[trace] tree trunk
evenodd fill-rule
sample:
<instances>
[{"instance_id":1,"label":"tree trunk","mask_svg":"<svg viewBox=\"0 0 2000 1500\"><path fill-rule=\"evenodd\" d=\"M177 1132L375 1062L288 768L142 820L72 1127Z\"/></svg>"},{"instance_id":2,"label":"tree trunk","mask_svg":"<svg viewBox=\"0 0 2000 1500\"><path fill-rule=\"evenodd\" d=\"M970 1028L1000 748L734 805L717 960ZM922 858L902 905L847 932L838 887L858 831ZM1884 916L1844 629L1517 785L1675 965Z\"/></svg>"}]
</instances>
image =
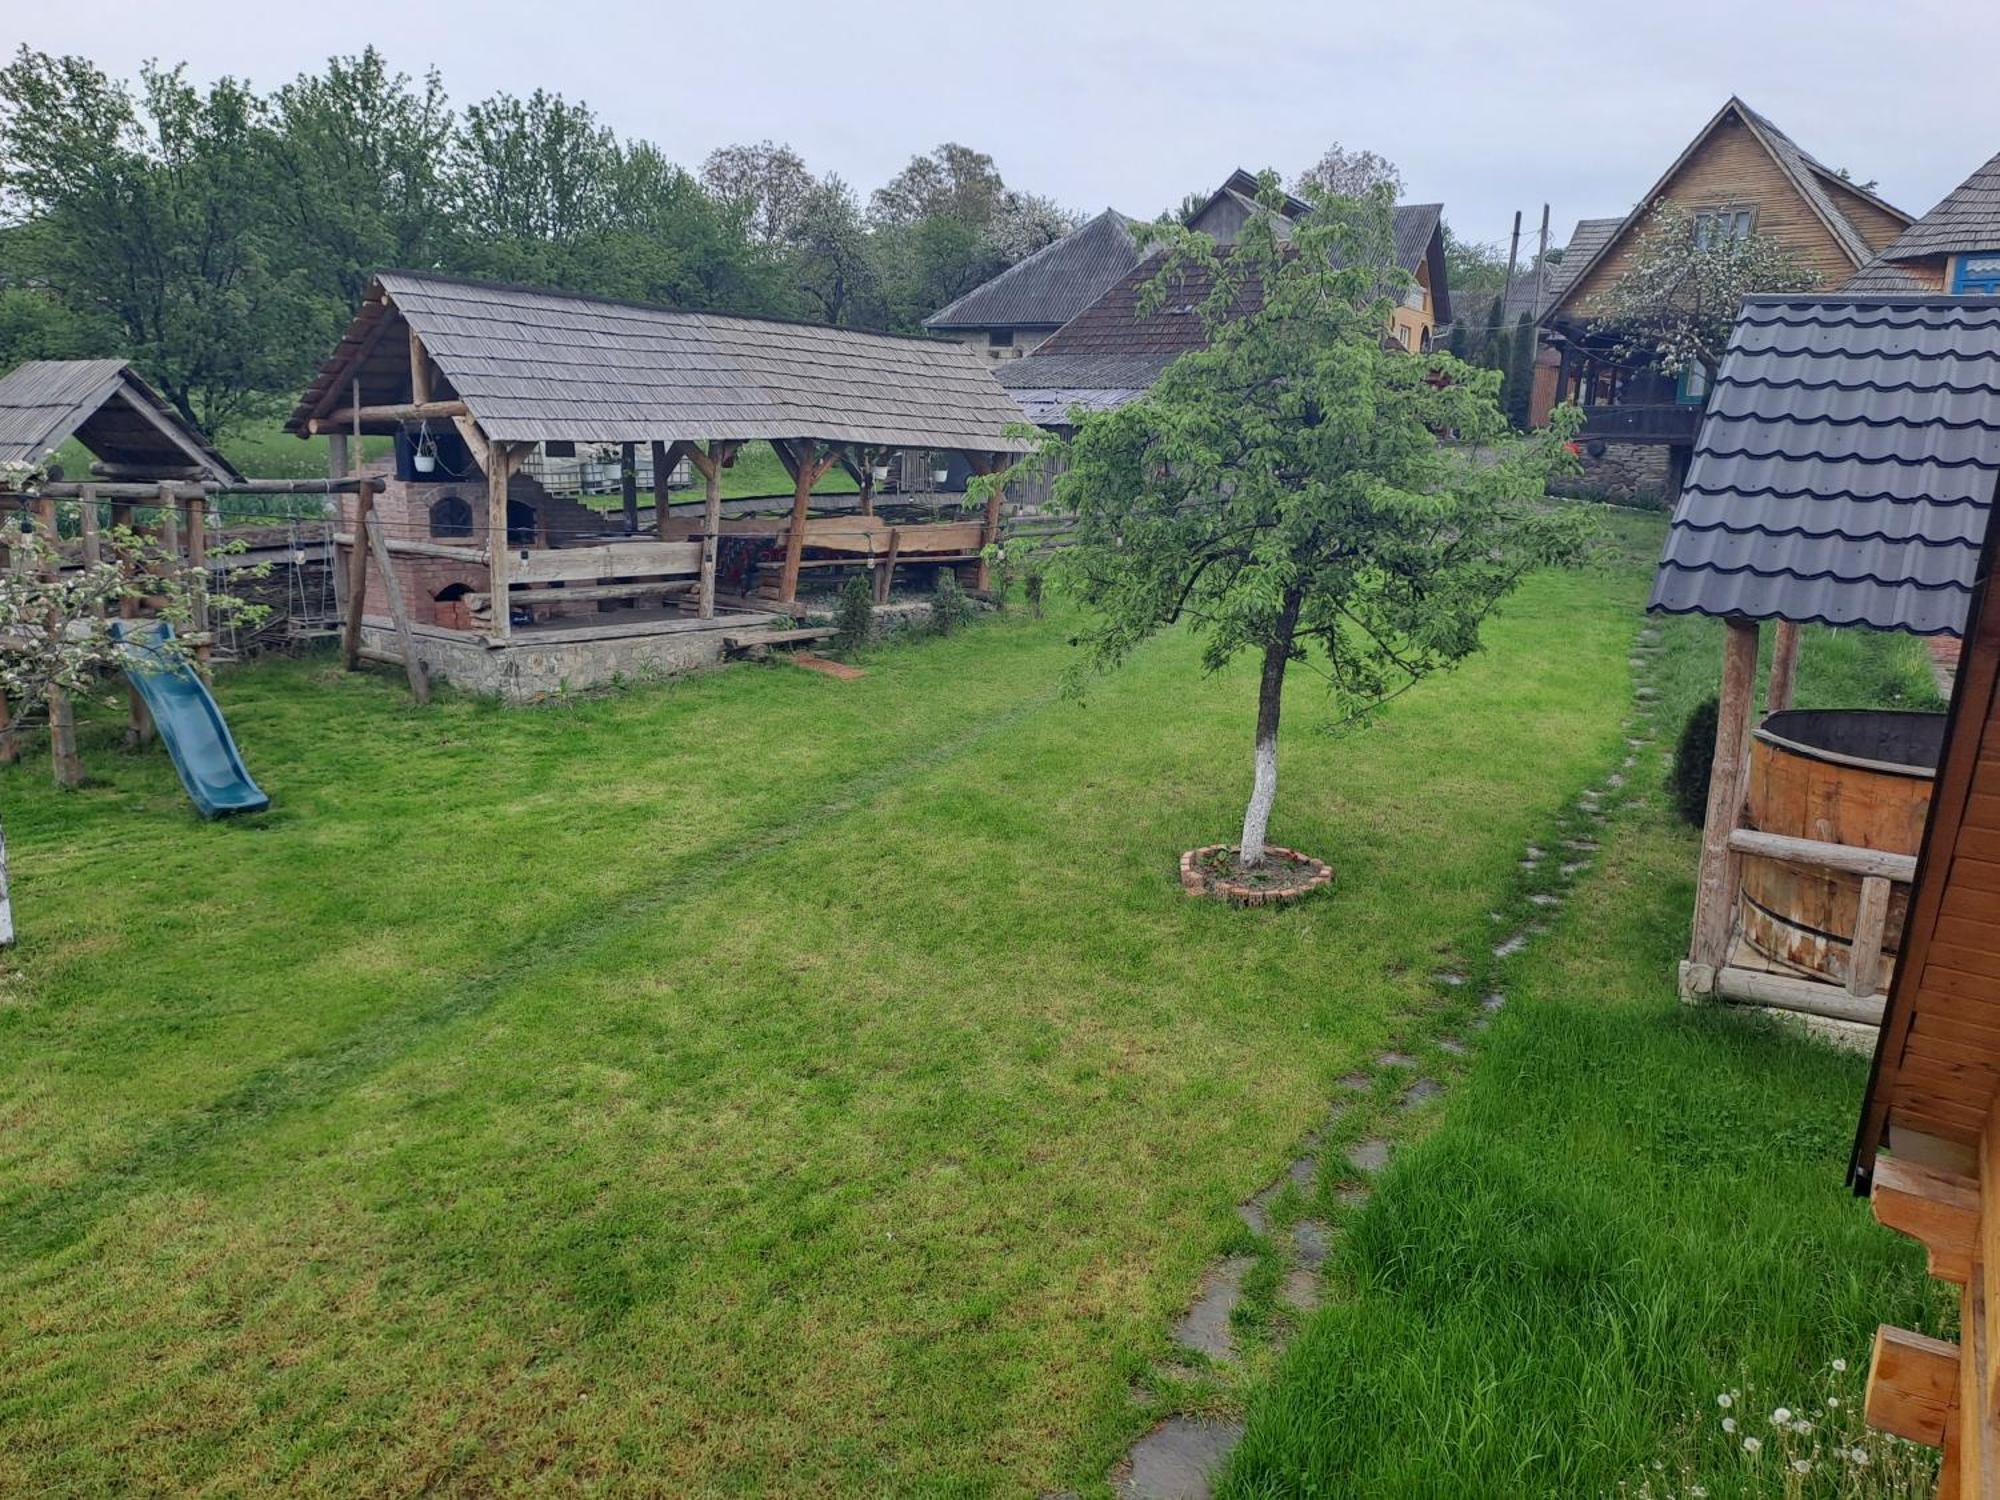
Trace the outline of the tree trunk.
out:
<instances>
[{"instance_id":1,"label":"tree trunk","mask_svg":"<svg viewBox=\"0 0 2000 1500\"><path fill-rule=\"evenodd\" d=\"M1273 636L1266 646L1260 681L1254 760L1253 789L1244 820L1240 848L1240 864L1247 868L1263 864L1268 825L1277 789L1278 765L1278 736L1282 699L1282 688L1302 600L1298 594L1288 592Z\"/></svg>"}]
</instances>

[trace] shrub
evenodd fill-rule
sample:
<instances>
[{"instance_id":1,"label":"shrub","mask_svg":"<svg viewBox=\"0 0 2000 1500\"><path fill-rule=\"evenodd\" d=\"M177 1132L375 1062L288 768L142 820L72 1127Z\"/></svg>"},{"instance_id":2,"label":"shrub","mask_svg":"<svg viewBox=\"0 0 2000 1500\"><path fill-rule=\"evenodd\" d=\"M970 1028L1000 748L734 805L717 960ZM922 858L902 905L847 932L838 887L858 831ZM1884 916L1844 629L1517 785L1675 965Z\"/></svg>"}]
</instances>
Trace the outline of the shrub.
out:
<instances>
[{"instance_id":1,"label":"shrub","mask_svg":"<svg viewBox=\"0 0 2000 1500\"><path fill-rule=\"evenodd\" d=\"M835 632L831 645L836 651L851 652L865 645L871 637L873 629L873 580L866 571L857 571L847 580L840 593L835 612Z\"/></svg>"},{"instance_id":2,"label":"shrub","mask_svg":"<svg viewBox=\"0 0 2000 1500\"><path fill-rule=\"evenodd\" d=\"M937 635L948 636L969 621L972 611L972 603L960 586L954 572L948 568L939 573L931 606L931 628Z\"/></svg>"},{"instance_id":3,"label":"shrub","mask_svg":"<svg viewBox=\"0 0 2000 1500\"><path fill-rule=\"evenodd\" d=\"M1700 827L1704 823L1719 711L1719 700L1711 695L1692 710L1681 731L1666 784L1670 799L1678 815L1691 826Z\"/></svg>"},{"instance_id":4,"label":"shrub","mask_svg":"<svg viewBox=\"0 0 2000 1500\"><path fill-rule=\"evenodd\" d=\"M1042 618L1044 610L1044 574L1039 564L1031 561L1026 568L1024 576L1024 596L1033 617L1037 619Z\"/></svg>"}]
</instances>

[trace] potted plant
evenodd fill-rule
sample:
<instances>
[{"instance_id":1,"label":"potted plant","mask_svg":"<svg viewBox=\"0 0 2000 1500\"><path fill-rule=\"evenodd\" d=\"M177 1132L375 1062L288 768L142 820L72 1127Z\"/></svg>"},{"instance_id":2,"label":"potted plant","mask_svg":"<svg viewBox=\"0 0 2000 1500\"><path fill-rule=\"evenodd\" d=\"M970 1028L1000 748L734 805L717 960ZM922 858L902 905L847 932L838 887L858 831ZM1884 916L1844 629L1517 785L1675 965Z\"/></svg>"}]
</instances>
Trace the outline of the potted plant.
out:
<instances>
[{"instance_id":1,"label":"potted plant","mask_svg":"<svg viewBox=\"0 0 2000 1500\"><path fill-rule=\"evenodd\" d=\"M435 471L438 462L435 440L430 436L427 421L420 429L415 442L412 459L415 472L426 475Z\"/></svg>"},{"instance_id":2,"label":"potted plant","mask_svg":"<svg viewBox=\"0 0 2000 1500\"><path fill-rule=\"evenodd\" d=\"M943 486L949 478L949 470L946 464L939 462L934 464L931 475L934 485Z\"/></svg>"},{"instance_id":3,"label":"potted plant","mask_svg":"<svg viewBox=\"0 0 2000 1500\"><path fill-rule=\"evenodd\" d=\"M879 486L887 483L890 477L890 466L886 463L877 463L872 466L872 475L874 483Z\"/></svg>"}]
</instances>

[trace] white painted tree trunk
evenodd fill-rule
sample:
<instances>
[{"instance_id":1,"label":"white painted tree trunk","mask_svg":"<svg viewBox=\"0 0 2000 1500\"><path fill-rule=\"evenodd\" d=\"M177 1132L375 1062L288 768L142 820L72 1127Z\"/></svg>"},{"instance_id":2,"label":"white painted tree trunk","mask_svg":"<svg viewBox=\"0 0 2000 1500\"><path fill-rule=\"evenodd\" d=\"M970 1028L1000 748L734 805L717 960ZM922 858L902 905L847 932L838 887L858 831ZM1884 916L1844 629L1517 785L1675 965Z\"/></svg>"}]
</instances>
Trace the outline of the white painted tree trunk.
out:
<instances>
[{"instance_id":1,"label":"white painted tree trunk","mask_svg":"<svg viewBox=\"0 0 2000 1500\"><path fill-rule=\"evenodd\" d=\"M0 948L12 947L16 937L11 902L11 889L8 875L4 825L0 825Z\"/></svg>"},{"instance_id":2,"label":"white painted tree trunk","mask_svg":"<svg viewBox=\"0 0 2000 1500\"><path fill-rule=\"evenodd\" d=\"M1264 862L1269 820L1275 800L1278 777L1278 737L1283 682L1302 601L1295 593L1287 596L1270 641L1266 645L1260 680L1252 794L1244 817L1239 859L1242 867L1255 868Z\"/></svg>"}]
</instances>

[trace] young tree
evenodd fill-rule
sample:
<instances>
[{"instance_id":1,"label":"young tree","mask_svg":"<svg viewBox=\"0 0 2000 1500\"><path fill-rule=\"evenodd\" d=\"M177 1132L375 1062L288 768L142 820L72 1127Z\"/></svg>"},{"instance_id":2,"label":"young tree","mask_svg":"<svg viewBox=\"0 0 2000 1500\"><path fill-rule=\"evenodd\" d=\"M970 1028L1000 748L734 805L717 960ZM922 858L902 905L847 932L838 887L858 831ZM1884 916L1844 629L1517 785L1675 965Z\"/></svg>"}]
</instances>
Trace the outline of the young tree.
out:
<instances>
[{"instance_id":1,"label":"young tree","mask_svg":"<svg viewBox=\"0 0 2000 1500\"><path fill-rule=\"evenodd\" d=\"M1312 655L1339 702L1352 710L1375 704L1477 649L1481 622L1528 570L1571 557L1580 543L1580 515L1544 499L1546 476L1562 459L1563 421L1536 442L1510 438L1496 402L1498 379L1438 352L1418 356L1383 346L1391 304L1410 281L1392 258L1391 191L1381 184L1364 200L1324 199L1284 244L1265 218L1253 218L1233 252L1220 256L1208 238L1172 228L1157 231L1167 251L1144 300L1154 306L1212 284L1201 304L1210 346L1176 361L1146 397L1116 411L1086 416L1069 443L1050 442L1067 466L1055 483L1058 502L1076 512L1075 544L1055 564L1093 618L1080 639L1093 666L1113 667L1158 629L1186 620L1203 636L1202 663L1213 671L1247 650L1260 660L1251 791L1239 845L1244 866L1261 865L1277 786L1279 718L1287 667ZM1468 447L1445 447L1435 434L1456 430Z\"/></svg>"},{"instance_id":2,"label":"young tree","mask_svg":"<svg viewBox=\"0 0 2000 1500\"><path fill-rule=\"evenodd\" d=\"M1370 150L1345 148L1337 141L1330 145L1319 161L1295 178L1292 190L1295 195L1308 198L1319 196L1363 197L1378 187L1387 187L1392 197L1400 197L1406 188L1397 166L1387 158Z\"/></svg>"},{"instance_id":3,"label":"young tree","mask_svg":"<svg viewBox=\"0 0 2000 1500\"><path fill-rule=\"evenodd\" d=\"M1538 343L1533 315L1524 310L1519 316L1510 344L1505 386L1505 410L1510 421L1518 430L1528 428L1534 378L1535 359Z\"/></svg>"},{"instance_id":4,"label":"young tree","mask_svg":"<svg viewBox=\"0 0 2000 1500\"><path fill-rule=\"evenodd\" d=\"M1597 315L1607 325L1621 330L1621 356L1652 359L1670 376L1697 367L1713 380L1743 297L1758 292L1784 293L1811 290L1819 278L1801 259L1772 237L1731 228L1727 210L1698 216L1665 199L1654 205L1633 248L1629 267L1611 287Z\"/></svg>"}]
</instances>

